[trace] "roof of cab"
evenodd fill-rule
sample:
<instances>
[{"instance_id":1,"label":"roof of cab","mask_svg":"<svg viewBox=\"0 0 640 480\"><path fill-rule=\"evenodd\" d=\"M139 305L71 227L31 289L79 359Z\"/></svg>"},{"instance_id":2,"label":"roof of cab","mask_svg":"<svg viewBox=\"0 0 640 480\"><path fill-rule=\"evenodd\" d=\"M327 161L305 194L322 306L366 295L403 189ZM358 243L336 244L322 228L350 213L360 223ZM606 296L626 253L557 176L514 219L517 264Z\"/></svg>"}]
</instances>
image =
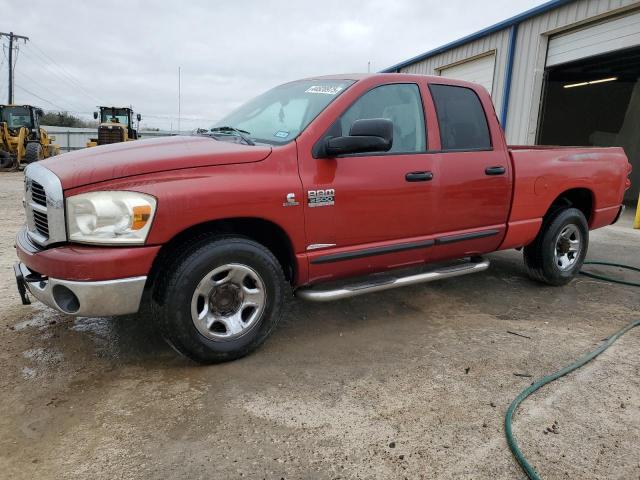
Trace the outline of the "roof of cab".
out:
<instances>
[{"instance_id":1,"label":"roof of cab","mask_svg":"<svg viewBox=\"0 0 640 480\"><path fill-rule=\"evenodd\" d=\"M384 72L380 73L364 73L340 74L309 77L302 80L343 80L360 81L374 78L378 78L382 81L388 81L391 83L397 83L399 78L411 82L424 81L425 79L430 83L434 83L445 84L468 87L472 88L477 87L484 89L484 87L471 82L441 76L403 73L389 72Z\"/></svg>"}]
</instances>

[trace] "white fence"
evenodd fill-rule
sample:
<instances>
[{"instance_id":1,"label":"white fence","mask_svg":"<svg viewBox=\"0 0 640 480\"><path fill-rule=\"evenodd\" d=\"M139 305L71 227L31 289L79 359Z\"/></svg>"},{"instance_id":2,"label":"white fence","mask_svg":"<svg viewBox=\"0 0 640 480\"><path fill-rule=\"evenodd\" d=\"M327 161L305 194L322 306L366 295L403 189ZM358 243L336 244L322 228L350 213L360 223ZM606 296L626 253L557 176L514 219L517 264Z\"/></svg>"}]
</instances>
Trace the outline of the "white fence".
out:
<instances>
[{"instance_id":1,"label":"white fence","mask_svg":"<svg viewBox=\"0 0 640 480\"><path fill-rule=\"evenodd\" d=\"M54 143L60 146L62 152L70 151L85 148L90 138L97 138L97 128L80 128L53 126L46 126L42 126L48 133L48 134L55 137ZM139 138L145 138L160 137L176 135L176 132L160 131L143 131L139 133Z\"/></svg>"}]
</instances>

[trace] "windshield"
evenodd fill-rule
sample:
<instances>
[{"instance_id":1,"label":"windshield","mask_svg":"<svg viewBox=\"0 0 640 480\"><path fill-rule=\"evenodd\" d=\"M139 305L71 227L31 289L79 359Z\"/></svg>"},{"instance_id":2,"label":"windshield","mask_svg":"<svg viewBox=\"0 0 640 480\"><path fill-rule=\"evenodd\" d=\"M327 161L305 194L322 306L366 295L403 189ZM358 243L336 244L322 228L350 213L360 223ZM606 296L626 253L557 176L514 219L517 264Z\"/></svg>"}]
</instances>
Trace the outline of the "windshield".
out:
<instances>
[{"instance_id":1,"label":"windshield","mask_svg":"<svg viewBox=\"0 0 640 480\"><path fill-rule=\"evenodd\" d=\"M212 128L230 127L247 132L247 136L253 140L271 144L284 144L296 138L317 115L354 82L350 80L303 80L289 83L276 87L256 97L243 105L216 123Z\"/></svg>"},{"instance_id":2,"label":"windshield","mask_svg":"<svg viewBox=\"0 0 640 480\"><path fill-rule=\"evenodd\" d=\"M101 123L106 123L113 122L122 124L128 127L129 123L129 119L128 112L116 109L110 110L101 110Z\"/></svg>"},{"instance_id":3,"label":"windshield","mask_svg":"<svg viewBox=\"0 0 640 480\"><path fill-rule=\"evenodd\" d=\"M0 110L0 122L6 122L8 127L12 129L23 127L32 128L32 122L29 108L23 107L5 107Z\"/></svg>"}]
</instances>

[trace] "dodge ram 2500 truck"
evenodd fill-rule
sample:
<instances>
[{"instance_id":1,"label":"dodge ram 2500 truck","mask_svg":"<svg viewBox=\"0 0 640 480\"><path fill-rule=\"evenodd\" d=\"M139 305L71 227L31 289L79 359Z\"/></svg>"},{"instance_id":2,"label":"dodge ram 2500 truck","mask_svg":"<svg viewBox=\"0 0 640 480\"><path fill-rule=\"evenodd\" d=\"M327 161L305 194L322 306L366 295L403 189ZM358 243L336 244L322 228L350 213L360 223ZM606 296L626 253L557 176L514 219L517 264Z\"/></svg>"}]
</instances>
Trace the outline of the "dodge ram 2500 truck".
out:
<instances>
[{"instance_id":1,"label":"dodge ram 2500 truck","mask_svg":"<svg viewBox=\"0 0 640 480\"><path fill-rule=\"evenodd\" d=\"M478 85L440 77L400 74L326 76L291 82L268 91L235 110L203 135L144 140L77 151L29 165L25 172L26 225L17 235L16 279L24 303L29 301L28 293L61 312L78 316L107 316L137 313L143 300L150 302L163 335L178 352L204 363L235 359L256 349L274 329L281 315L287 291L309 301L328 301L401 286L482 271L490 264L481 255L499 250L523 248L525 267L533 279L553 285L567 284L578 272L587 253L589 230L615 223L622 210L622 201L631 168L621 148L507 147L488 92Z\"/></svg>"}]
</instances>

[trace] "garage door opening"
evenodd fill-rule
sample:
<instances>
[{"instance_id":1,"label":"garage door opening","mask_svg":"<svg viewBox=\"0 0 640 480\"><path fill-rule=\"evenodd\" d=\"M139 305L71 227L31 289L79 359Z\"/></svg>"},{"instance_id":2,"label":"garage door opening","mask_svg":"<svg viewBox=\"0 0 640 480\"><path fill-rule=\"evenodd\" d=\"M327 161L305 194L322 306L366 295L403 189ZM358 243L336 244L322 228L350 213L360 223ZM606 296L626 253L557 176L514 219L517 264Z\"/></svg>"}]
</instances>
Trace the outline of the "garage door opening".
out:
<instances>
[{"instance_id":1,"label":"garage door opening","mask_svg":"<svg viewBox=\"0 0 640 480\"><path fill-rule=\"evenodd\" d=\"M550 67L546 70L543 91L543 102L540 116L537 144L560 145L617 146L623 147L633 166L632 187L624 199L630 202L638 199L638 187L640 177L640 46L629 49L613 52L582 60Z\"/></svg>"}]
</instances>

